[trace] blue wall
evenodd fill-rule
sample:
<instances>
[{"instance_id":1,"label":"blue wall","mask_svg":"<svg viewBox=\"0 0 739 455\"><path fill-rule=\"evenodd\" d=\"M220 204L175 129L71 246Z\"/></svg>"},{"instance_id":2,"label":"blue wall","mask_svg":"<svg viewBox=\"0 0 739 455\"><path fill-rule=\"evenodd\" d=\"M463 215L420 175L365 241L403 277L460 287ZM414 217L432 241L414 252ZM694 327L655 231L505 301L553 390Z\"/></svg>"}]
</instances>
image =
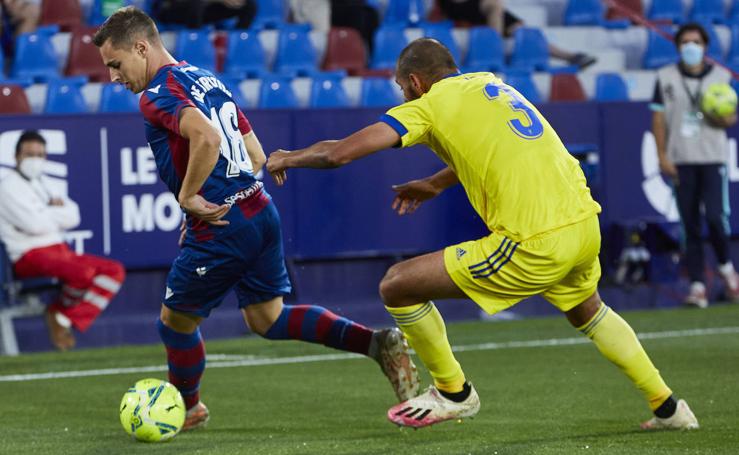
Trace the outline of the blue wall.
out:
<instances>
[{"instance_id":1,"label":"blue wall","mask_svg":"<svg viewBox=\"0 0 739 455\"><path fill-rule=\"evenodd\" d=\"M264 181L277 204L283 220L284 238L299 301L323 304L367 323L389 323L377 299L377 284L388 266L401 257L439 249L446 245L485 235L485 227L469 205L461 188L454 188L411 216L399 217L389 208L393 197L391 185L432 174L443 167L442 163L425 147L385 151L335 171L292 170L286 187L276 188L268 177ZM0 165L12 166L12 148L20 130L32 128L45 130L54 167L48 172L61 187L68 185L69 196L81 203L82 221L76 246L85 252L107 255L123 261L132 272L120 295L95 327L80 340L85 345L157 340L151 322L156 317L166 269L175 256L179 213L176 202L156 177L144 137L142 119L134 114L13 117L0 118ZM659 200L669 188L656 174L645 136L652 119L645 103L560 103L540 105L540 109L568 145L588 144L601 153L597 195L604 208L602 226L642 219L668 223L667 211L650 202L644 182L654 183L651 198ZM383 111L372 109L339 110L255 111L246 112L267 153L278 148L300 148L322 139L340 138L377 120ZM226 337L245 332L231 299L204 328ZM40 349L46 345L36 332L43 329L39 320L25 320L17 323L23 349ZM449 304L448 319L475 317L477 310L474 305ZM731 194L739 194L739 169L734 161ZM739 233L739 211L734 211L731 222L734 233ZM739 129L730 131L735 138Z\"/></svg>"}]
</instances>

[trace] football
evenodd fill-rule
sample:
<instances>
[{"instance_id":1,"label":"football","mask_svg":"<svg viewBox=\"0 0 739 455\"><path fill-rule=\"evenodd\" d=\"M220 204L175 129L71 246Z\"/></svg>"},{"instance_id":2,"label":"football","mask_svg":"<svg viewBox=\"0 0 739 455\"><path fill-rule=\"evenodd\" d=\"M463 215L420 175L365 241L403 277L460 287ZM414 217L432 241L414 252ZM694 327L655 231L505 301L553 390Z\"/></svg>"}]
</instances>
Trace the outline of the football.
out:
<instances>
[{"instance_id":1,"label":"football","mask_svg":"<svg viewBox=\"0 0 739 455\"><path fill-rule=\"evenodd\" d=\"M735 113L737 108L737 95L735 91L729 84L723 83L710 84L702 96L701 105L703 112L716 117L724 117L729 116Z\"/></svg>"},{"instance_id":2,"label":"football","mask_svg":"<svg viewBox=\"0 0 739 455\"><path fill-rule=\"evenodd\" d=\"M161 442L171 440L180 430L185 420L186 411L183 399L176 387L169 383L158 379L142 379L134 384L124 395L120 405L120 421L125 431L137 440L147 442Z\"/></svg>"}]
</instances>

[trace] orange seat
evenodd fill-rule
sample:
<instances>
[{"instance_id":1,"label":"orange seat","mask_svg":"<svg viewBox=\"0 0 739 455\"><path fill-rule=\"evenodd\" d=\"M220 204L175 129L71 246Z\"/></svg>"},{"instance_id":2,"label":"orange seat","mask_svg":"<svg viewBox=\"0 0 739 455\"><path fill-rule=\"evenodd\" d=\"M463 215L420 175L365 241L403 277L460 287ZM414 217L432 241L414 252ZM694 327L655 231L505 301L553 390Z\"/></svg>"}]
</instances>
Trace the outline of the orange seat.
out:
<instances>
[{"instance_id":1,"label":"orange seat","mask_svg":"<svg viewBox=\"0 0 739 455\"><path fill-rule=\"evenodd\" d=\"M79 0L43 0L41 9L39 25L58 25L62 31L68 31L82 24L82 11L80 5Z\"/></svg>"},{"instance_id":2,"label":"orange seat","mask_svg":"<svg viewBox=\"0 0 739 455\"><path fill-rule=\"evenodd\" d=\"M327 47L323 67L324 70L345 70L350 74L354 75L365 69L367 65L367 53L362 39L359 33L356 29L345 27L332 27L328 35Z\"/></svg>"},{"instance_id":3,"label":"orange seat","mask_svg":"<svg viewBox=\"0 0 739 455\"><path fill-rule=\"evenodd\" d=\"M92 43L92 38L95 32L95 28L85 27L77 27L72 32L70 44L70 49L65 72L66 76L87 76L91 82L110 82L109 69L103 64L98 48Z\"/></svg>"},{"instance_id":4,"label":"orange seat","mask_svg":"<svg viewBox=\"0 0 739 455\"><path fill-rule=\"evenodd\" d=\"M551 78L551 82L550 101L586 101L586 96L579 80L575 74L554 74Z\"/></svg>"},{"instance_id":5,"label":"orange seat","mask_svg":"<svg viewBox=\"0 0 739 455\"><path fill-rule=\"evenodd\" d=\"M27 97L23 88L17 85L9 84L8 85L0 84L0 114L31 114L31 109Z\"/></svg>"}]
</instances>

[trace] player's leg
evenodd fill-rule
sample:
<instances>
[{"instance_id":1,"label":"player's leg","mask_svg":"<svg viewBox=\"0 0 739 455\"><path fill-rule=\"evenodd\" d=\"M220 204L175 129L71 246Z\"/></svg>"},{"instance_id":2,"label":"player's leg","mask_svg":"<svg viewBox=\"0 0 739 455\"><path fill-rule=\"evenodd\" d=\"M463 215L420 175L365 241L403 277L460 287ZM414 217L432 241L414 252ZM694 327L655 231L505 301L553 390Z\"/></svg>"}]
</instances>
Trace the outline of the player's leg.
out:
<instances>
[{"instance_id":1,"label":"player's leg","mask_svg":"<svg viewBox=\"0 0 739 455\"><path fill-rule=\"evenodd\" d=\"M325 308L315 305L285 305L282 297L292 291L284 259L278 213L271 203L253 220L257 229L251 239L265 238L260 244L261 251L254 257L249 258L245 273L235 288L246 323L254 332L273 340L298 340L321 344L340 350L366 355L377 360L401 400L416 395L418 391L417 371L410 357L407 345L399 332L395 329L375 331L344 317L339 316Z\"/></svg>"},{"instance_id":2,"label":"player's leg","mask_svg":"<svg viewBox=\"0 0 739 455\"><path fill-rule=\"evenodd\" d=\"M209 416L208 410L200 400L200 381L206 366L205 347L199 328L200 322L209 315L211 310L219 305L241 276L243 267L240 261L229 254L231 248L222 240L214 240L205 245L191 246L186 243L173 263L167 278L160 318L157 323L159 333L166 350L170 382L175 385L183 396L187 410L186 422L183 426L183 431L199 428L207 423Z\"/></svg>"},{"instance_id":3,"label":"player's leg","mask_svg":"<svg viewBox=\"0 0 739 455\"><path fill-rule=\"evenodd\" d=\"M600 235L597 217L570 227L561 234L558 246L562 251L579 251L574 265L569 273L557 284L553 286L544 293L545 298L563 311L571 324L591 339L603 356L621 369L632 382L642 393L657 418L668 418L674 415L679 403L672 398L672 392L666 384L648 356L629 324L603 302L597 291L597 284L601 274L598 256L600 244ZM692 415L684 402L680 406L681 413L689 420ZM684 428L695 428L690 425Z\"/></svg>"},{"instance_id":4,"label":"player's leg","mask_svg":"<svg viewBox=\"0 0 739 455\"><path fill-rule=\"evenodd\" d=\"M83 312L79 317L80 321L75 326L82 331L91 325L94 320L105 310L112 299L118 292L125 277L125 270L120 262L101 257L84 254L82 255L74 255L73 260L79 267L85 267L87 273L75 275L74 281L68 282L64 293L68 294L73 290L78 297L75 303L78 311Z\"/></svg>"},{"instance_id":5,"label":"player's leg","mask_svg":"<svg viewBox=\"0 0 739 455\"><path fill-rule=\"evenodd\" d=\"M168 366L168 379L182 394L187 412L183 432L204 426L209 418L209 412L205 406L200 400L200 381L205 368L205 346L199 329L199 325L203 318L196 315L178 312L162 305L160 318L157 322L157 326L160 337L165 346Z\"/></svg>"},{"instance_id":6,"label":"player's leg","mask_svg":"<svg viewBox=\"0 0 739 455\"><path fill-rule=\"evenodd\" d=\"M446 298L466 298L465 294L450 277L445 266L444 250L400 262L390 268L380 284L380 293L387 310L392 316L432 376L434 383L425 393L390 408L387 413L388 419L399 425L421 427L444 421L476 415L480 407L479 397L471 384L467 381L459 363L453 355L447 336L444 321L431 299Z\"/></svg>"},{"instance_id":7,"label":"player's leg","mask_svg":"<svg viewBox=\"0 0 739 455\"><path fill-rule=\"evenodd\" d=\"M431 300L441 298L465 298L465 295L450 278L445 268L443 251L438 251L395 264L387 272L380 284L380 294L387 310L391 315L431 374L436 388L444 394L452 395L462 392L466 382L464 374L453 354L447 338L445 325L441 315Z\"/></svg>"}]
</instances>

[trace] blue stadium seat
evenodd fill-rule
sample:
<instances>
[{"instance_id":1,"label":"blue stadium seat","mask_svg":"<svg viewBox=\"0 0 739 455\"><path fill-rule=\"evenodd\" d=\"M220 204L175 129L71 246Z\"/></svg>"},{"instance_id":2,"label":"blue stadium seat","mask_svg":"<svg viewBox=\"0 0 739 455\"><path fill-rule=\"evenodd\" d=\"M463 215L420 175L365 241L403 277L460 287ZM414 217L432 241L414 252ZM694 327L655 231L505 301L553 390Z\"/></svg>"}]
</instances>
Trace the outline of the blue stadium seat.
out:
<instances>
[{"instance_id":1,"label":"blue stadium seat","mask_svg":"<svg viewBox=\"0 0 739 455\"><path fill-rule=\"evenodd\" d=\"M394 70L399 56L402 50L407 46L408 42L404 32L404 27L401 25L386 25L379 28L376 32L374 38L374 46L371 64L371 68L376 69L390 69Z\"/></svg>"},{"instance_id":2,"label":"blue stadium seat","mask_svg":"<svg viewBox=\"0 0 739 455\"><path fill-rule=\"evenodd\" d=\"M11 71L10 76L14 78L31 77L38 81L44 81L53 78L59 77L58 59L51 41L51 37L58 31L58 27L40 27L33 33L25 33L18 36L16 40L16 54Z\"/></svg>"},{"instance_id":3,"label":"blue stadium seat","mask_svg":"<svg viewBox=\"0 0 739 455\"><path fill-rule=\"evenodd\" d=\"M605 10L601 0L569 0L564 13L564 24L570 26L601 25L604 21Z\"/></svg>"},{"instance_id":4,"label":"blue stadium seat","mask_svg":"<svg viewBox=\"0 0 739 455\"><path fill-rule=\"evenodd\" d=\"M490 71L501 71L504 67L504 51L502 38L496 30L492 28L484 26L470 28L468 51L464 67L465 72Z\"/></svg>"},{"instance_id":5,"label":"blue stadium seat","mask_svg":"<svg viewBox=\"0 0 739 455\"><path fill-rule=\"evenodd\" d=\"M87 78L83 77L74 77L72 78L62 78L49 80L47 86L47 92L44 113L51 114L63 114L86 113L89 111L82 93L81 89L87 82Z\"/></svg>"},{"instance_id":6,"label":"blue stadium seat","mask_svg":"<svg viewBox=\"0 0 739 455\"><path fill-rule=\"evenodd\" d=\"M723 0L693 0L693 4L690 15L691 21L699 22L718 23L724 23L726 20L726 16L724 10Z\"/></svg>"},{"instance_id":7,"label":"blue stadium seat","mask_svg":"<svg viewBox=\"0 0 739 455\"><path fill-rule=\"evenodd\" d=\"M287 10L285 3L286 0L259 0L258 3L257 14L252 26L260 28L277 28L282 26L286 22Z\"/></svg>"},{"instance_id":8,"label":"blue stadium seat","mask_svg":"<svg viewBox=\"0 0 739 455\"><path fill-rule=\"evenodd\" d=\"M542 98L534 82L530 72L522 71L513 71L506 74L504 79L506 84L512 86L519 92L529 101L532 103L538 103L542 102Z\"/></svg>"},{"instance_id":9,"label":"blue stadium seat","mask_svg":"<svg viewBox=\"0 0 739 455\"><path fill-rule=\"evenodd\" d=\"M674 23L679 23L684 21L685 17L683 9L683 4L682 0L652 0L652 2L648 12L647 17L650 21L670 21Z\"/></svg>"},{"instance_id":10,"label":"blue stadium seat","mask_svg":"<svg viewBox=\"0 0 739 455\"><path fill-rule=\"evenodd\" d=\"M720 62L724 62L723 51L721 45L720 40L713 24L707 22L703 22L699 24L702 25L706 31L709 37L709 45L706 54L710 57Z\"/></svg>"},{"instance_id":11,"label":"blue stadium seat","mask_svg":"<svg viewBox=\"0 0 739 455\"><path fill-rule=\"evenodd\" d=\"M206 29L198 30L185 30L178 32L176 41L175 56L178 60L184 60L191 65L208 70L212 72L216 72L216 52L210 37L210 30Z\"/></svg>"},{"instance_id":12,"label":"blue stadium seat","mask_svg":"<svg viewBox=\"0 0 739 455\"><path fill-rule=\"evenodd\" d=\"M528 71L539 70L544 71L548 69L549 50L547 41L541 30L537 28L519 27L514 33L514 46L511 57L510 66L515 69Z\"/></svg>"},{"instance_id":13,"label":"blue stadium seat","mask_svg":"<svg viewBox=\"0 0 739 455\"><path fill-rule=\"evenodd\" d=\"M281 109L298 108L298 103L297 98L291 86L291 79L286 77L278 76L271 76L262 79L260 90L259 103L259 108L283 108Z\"/></svg>"},{"instance_id":14,"label":"blue stadium seat","mask_svg":"<svg viewBox=\"0 0 739 455\"><path fill-rule=\"evenodd\" d=\"M664 37L660 35L653 30L649 30L647 44L643 59L642 66L646 69L656 69L669 64L677 63L680 59L676 48L672 40ZM669 27L662 27L662 31L672 36L672 29Z\"/></svg>"},{"instance_id":15,"label":"blue stadium seat","mask_svg":"<svg viewBox=\"0 0 739 455\"><path fill-rule=\"evenodd\" d=\"M300 75L310 76L317 71L317 54L310 39L310 26L307 24L289 24L281 27L279 34L274 71L278 73L295 71Z\"/></svg>"},{"instance_id":16,"label":"blue stadium seat","mask_svg":"<svg viewBox=\"0 0 739 455\"><path fill-rule=\"evenodd\" d=\"M739 66L739 24L733 24L731 27L731 33L730 46L728 55L727 60L727 64L733 67Z\"/></svg>"},{"instance_id":17,"label":"blue stadium seat","mask_svg":"<svg viewBox=\"0 0 739 455\"><path fill-rule=\"evenodd\" d=\"M739 0L733 0L731 6L729 10L728 18L728 22L731 24L739 24Z\"/></svg>"},{"instance_id":18,"label":"blue stadium seat","mask_svg":"<svg viewBox=\"0 0 739 455\"><path fill-rule=\"evenodd\" d=\"M617 73L602 73L597 75L595 83L595 100L604 102L613 101L629 101L628 88L622 77Z\"/></svg>"},{"instance_id":19,"label":"blue stadium seat","mask_svg":"<svg viewBox=\"0 0 739 455\"><path fill-rule=\"evenodd\" d=\"M427 13L424 0L389 0L383 19L383 24L399 24L403 25L410 24L417 24L423 21L426 17Z\"/></svg>"},{"instance_id":20,"label":"blue stadium seat","mask_svg":"<svg viewBox=\"0 0 739 455\"><path fill-rule=\"evenodd\" d=\"M228 33L228 39L223 72L230 75L237 75L243 77L259 77L263 75L266 70L266 60L264 50L255 30L235 30Z\"/></svg>"},{"instance_id":21,"label":"blue stadium seat","mask_svg":"<svg viewBox=\"0 0 739 455\"><path fill-rule=\"evenodd\" d=\"M345 76L344 72L333 72L331 73L321 73L314 76L312 81L310 103L311 107L320 108L331 108L350 107L350 102L342 85L342 81Z\"/></svg>"},{"instance_id":22,"label":"blue stadium seat","mask_svg":"<svg viewBox=\"0 0 739 455\"><path fill-rule=\"evenodd\" d=\"M137 96L128 90L123 85L116 83L103 84L98 112L113 113L132 113L139 112L139 100Z\"/></svg>"},{"instance_id":23,"label":"blue stadium seat","mask_svg":"<svg viewBox=\"0 0 739 455\"><path fill-rule=\"evenodd\" d=\"M362 106L369 107L385 107L394 106L399 104L403 101L399 96L391 80L386 78L369 77L362 80L360 101Z\"/></svg>"},{"instance_id":24,"label":"blue stadium seat","mask_svg":"<svg viewBox=\"0 0 739 455\"><path fill-rule=\"evenodd\" d=\"M232 94L232 97L239 108L245 109L248 105L246 99L243 94L240 88L240 84L243 80L242 77L225 74L218 77L220 81L227 87Z\"/></svg>"},{"instance_id":25,"label":"blue stadium seat","mask_svg":"<svg viewBox=\"0 0 739 455\"><path fill-rule=\"evenodd\" d=\"M452 24L448 22L443 22L439 23L426 23L421 27L424 38L425 37L434 39L438 41L448 48L457 64L460 65L460 52L452 34Z\"/></svg>"}]
</instances>

